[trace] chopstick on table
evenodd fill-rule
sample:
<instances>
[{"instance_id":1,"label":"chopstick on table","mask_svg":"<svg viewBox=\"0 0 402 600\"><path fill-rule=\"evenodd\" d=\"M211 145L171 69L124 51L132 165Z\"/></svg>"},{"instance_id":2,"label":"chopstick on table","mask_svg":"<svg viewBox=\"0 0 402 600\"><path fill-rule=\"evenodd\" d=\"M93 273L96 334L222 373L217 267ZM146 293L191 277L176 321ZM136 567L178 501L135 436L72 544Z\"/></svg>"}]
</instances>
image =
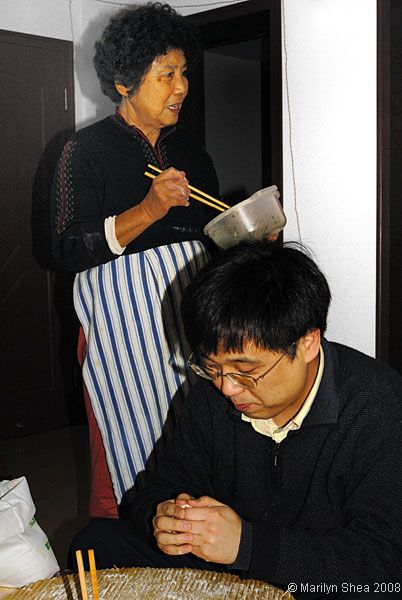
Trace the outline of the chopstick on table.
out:
<instances>
[{"instance_id":1,"label":"chopstick on table","mask_svg":"<svg viewBox=\"0 0 402 600\"><path fill-rule=\"evenodd\" d=\"M82 556L81 550L77 550L76 553L76 557L78 569L79 580L81 592L82 600L88 600L88 594L86 584L85 573Z\"/></svg>"},{"instance_id":2,"label":"chopstick on table","mask_svg":"<svg viewBox=\"0 0 402 600\"><path fill-rule=\"evenodd\" d=\"M78 569L79 580L82 600L88 600L88 592L87 590L85 572L83 562L82 554L81 550L76 550L76 557ZM97 577L95 561L94 552L92 549L88 550L88 555L92 587L93 596L93 600L99 600L99 595Z\"/></svg>"},{"instance_id":3,"label":"chopstick on table","mask_svg":"<svg viewBox=\"0 0 402 600\"><path fill-rule=\"evenodd\" d=\"M217 210L222 212L226 209L230 208L230 206L200 190L190 185L189 186L190 190L199 194L204 197L201 197L191 192L189 196ZM152 169L158 173L162 172L160 169L148 163L148 168ZM145 175L151 178L155 178L157 176L146 171L145 170ZM205 200L208 199L213 202Z\"/></svg>"},{"instance_id":4,"label":"chopstick on table","mask_svg":"<svg viewBox=\"0 0 402 600\"><path fill-rule=\"evenodd\" d=\"M95 558L93 549L89 549L88 552L90 571L92 587L93 596L93 600L99 600L99 596L97 576Z\"/></svg>"}]
</instances>

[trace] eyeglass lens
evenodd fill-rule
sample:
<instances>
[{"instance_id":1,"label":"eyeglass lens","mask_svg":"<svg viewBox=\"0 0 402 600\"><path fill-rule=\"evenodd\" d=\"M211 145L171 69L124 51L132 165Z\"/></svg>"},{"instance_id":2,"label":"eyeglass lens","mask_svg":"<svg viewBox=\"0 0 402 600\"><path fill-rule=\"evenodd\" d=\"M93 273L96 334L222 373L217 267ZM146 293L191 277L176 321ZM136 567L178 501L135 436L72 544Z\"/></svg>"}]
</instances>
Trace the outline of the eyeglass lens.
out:
<instances>
[{"instance_id":1,"label":"eyeglass lens","mask_svg":"<svg viewBox=\"0 0 402 600\"><path fill-rule=\"evenodd\" d=\"M212 369L207 369L206 367L202 367L193 363L190 363L190 366L195 373L201 377L209 380L213 380L220 376L227 377L230 382L236 385L244 387L252 388L256 386L256 382L252 377L235 373L222 374L220 371Z\"/></svg>"}]
</instances>

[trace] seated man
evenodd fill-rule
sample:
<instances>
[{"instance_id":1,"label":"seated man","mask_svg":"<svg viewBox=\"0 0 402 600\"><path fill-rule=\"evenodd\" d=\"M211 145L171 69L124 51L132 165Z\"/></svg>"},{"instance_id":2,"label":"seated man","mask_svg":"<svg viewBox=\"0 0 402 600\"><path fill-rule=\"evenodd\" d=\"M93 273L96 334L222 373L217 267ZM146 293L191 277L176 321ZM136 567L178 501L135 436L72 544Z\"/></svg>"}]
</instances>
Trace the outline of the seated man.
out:
<instances>
[{"instance_id":1,"label":"seated man","mask_svg":"<svg viewBox=\"0 0 402 600\"><path fill-rule=\"evenodd\" d=\"M126 566L187 567L220 571L225 570L287 589L300 598L338 597L383 598L400 587L402 546L401 523L401 417L402 379L395 371L360 352L324 339L330 296L327 281L314 262L294 245L277 246L266 242L244 243L225 251L213 258L198 274L186 290L182 302L182 317L192 353L189 363L201 379L188 394L172 442L148 486L138 493L131 507L131 521L95 520L74 540L73 549L93 547L100 567Z\"/></svg>"}]
</instances>

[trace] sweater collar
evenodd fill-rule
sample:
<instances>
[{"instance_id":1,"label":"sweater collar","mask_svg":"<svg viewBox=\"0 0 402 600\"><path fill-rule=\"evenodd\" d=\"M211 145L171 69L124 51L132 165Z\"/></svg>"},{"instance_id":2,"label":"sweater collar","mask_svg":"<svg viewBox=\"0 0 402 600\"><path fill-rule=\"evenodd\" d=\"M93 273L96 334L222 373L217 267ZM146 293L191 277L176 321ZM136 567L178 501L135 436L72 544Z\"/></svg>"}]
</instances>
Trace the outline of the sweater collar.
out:
<instances>
[{"instance_id":1,"label":"sweater collar","mask_svg":"<svg viewBox=\"0 0 402 600\"><path fill-rule=\"evenodd\" d=\"M116 124L123 128L129 133L137 136L144 139L147 143L151 145L149 141L141 130L140 130L134 125L129 124L116 109L115 113L112 118ZM176 130L176 126L170 126L161 129L160 134L156 143L158 143L168 135Z\"/></svg>"},{"instance_id":2,"label":"sweater collar","mask_svg":"<svg viewBox=\"0 0 402 600\"><path fill-rule=\"evenodd\" d=\"M340 401L336 383L336 375L339 365L336 349L326 339L322 339L322 343L325 359L324 370L320 386L317 393L315 400L308 415L307 415L303 425L335 424L338 419L339 407Z\"/></svg>"}]
</instances>

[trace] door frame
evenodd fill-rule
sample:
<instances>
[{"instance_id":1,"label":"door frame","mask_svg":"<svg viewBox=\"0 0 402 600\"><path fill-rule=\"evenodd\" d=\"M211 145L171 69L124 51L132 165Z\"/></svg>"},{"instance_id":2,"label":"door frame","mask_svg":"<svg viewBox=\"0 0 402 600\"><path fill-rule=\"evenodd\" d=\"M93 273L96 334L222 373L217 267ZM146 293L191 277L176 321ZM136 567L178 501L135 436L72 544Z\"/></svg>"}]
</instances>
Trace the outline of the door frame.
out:
<instances>
[{"instance_id":1,"label":"door frame","mask_svg":"<svg viewBox=\"0 0 402 600\"><path fill-rule=\"evenodd\" d=\"M269 117L270 121L267 125L270 140L263 140L263 144L267 144L271 161L269 178L265 181L266 185L276 182L281 191L283 187L283 150L282 127L282 63L281 0L249 0L245 2L233 4L219 8L189 15L185 18L198 28L203 38L203 30L215 23L250 16L263 11L269 11L268 51L269 55L268 69L269 73L269 84L264 79L262 93L269 100ZM204 85L203 72L201 72L190 87L191 100L186 105L193 105L198 114L204 114ZM205 125L201 121L196 128L196 136L205 143ZM232 41L244 41L251 38L240 33ZM213 46L209 32L206 48ZM185 107L180 121L185 123ZM223 44L231 43L231 40L226 39ZM275 90L275 94L270 94L270 90Z\"/></svg>"},{"instance_id":2,"label":"door frame","mask_svg":"<svg viewBox=\"0 0 402 600\"><path fill-rule=\"evenodd\" d=\"M390 11L389 2L379 0L377 4L377 136L377 273L376 296L376 357L386 362L388 358L389 324L389 254L390 250L389 241L389 196L390 188L389 165L390 158L389 154L390 146L390 114L389 110L390 94L390 80L389 65L390 43L387 21L389 23Z\"/></svg>"},{"instance_id":3,"label":"door frame","mask_svg":"<svg viewBox=\"0 0 402 600\"><path fill-rule=\"evenodd\" d=\"M402 272L402 242L398 241L402 224L401 194L399 184L395 179L396 163L401 160L401 149L402 142L400 130L395 128L397 117L395 107L400 100L397 94L394 77L396 78L394 60L402 45L402 34L397 39L392 33L392 24L399 16L393 12L398 6L391 0L377 0L377 270L376 293L376 357L392 366L401 368L400 349L400 338L402 334L401 319L396 316L402 301L402 281L397 281ZM400 153L395 154L395 139Z\"/></svg>"}]
</instances>

